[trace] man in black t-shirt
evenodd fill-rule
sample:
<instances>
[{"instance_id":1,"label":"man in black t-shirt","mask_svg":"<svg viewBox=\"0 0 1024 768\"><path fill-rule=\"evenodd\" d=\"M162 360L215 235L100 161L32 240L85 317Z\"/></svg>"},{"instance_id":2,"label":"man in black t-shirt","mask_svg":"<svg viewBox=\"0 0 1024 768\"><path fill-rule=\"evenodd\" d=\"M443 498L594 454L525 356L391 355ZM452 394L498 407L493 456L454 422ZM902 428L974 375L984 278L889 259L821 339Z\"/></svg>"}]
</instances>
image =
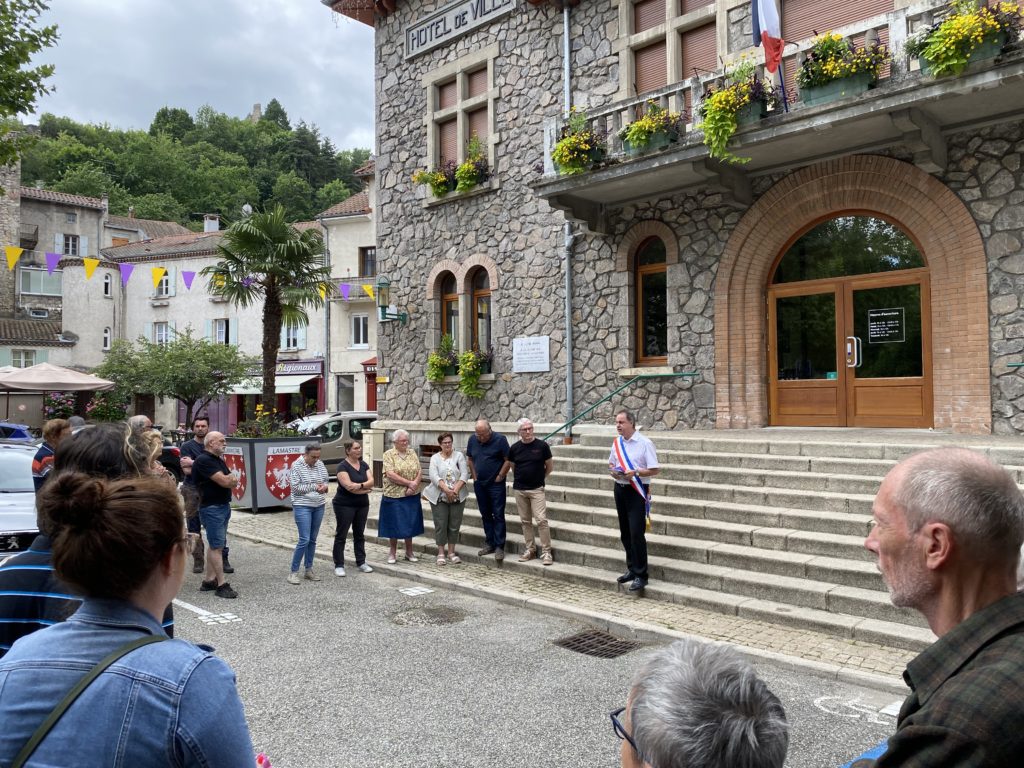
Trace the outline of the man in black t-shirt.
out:
<instances>
[{"instance_id":1,"label":"man in black t-shirt","mask_svg":"<svg viewBox=\"0 0 1024 768\"><path fill-rule=\"evenodd\" d=\"M221 457L225 444L224 435L218 432L209 432L204 441L205 451L192 463L191 470L200 498L199 514L207 535L206 577L200 586L201 591L214 591L218 597L234 598L238 595L224 579L222 552L225 545L227 525L230 514L231 489L238 485L238 476L230 471Z\"/></svg>"},{"instance_id":2,"label":"man in black t-shirt","mask_svg":"<svg viewBox=\"0 0 1024 768\"><path fill-rule=\"evenodd\" d=\"M514 471L513 491L523 530L525 548L518 561L525 562L534 558L537 552L534 535L533 521L535 517L541 543L541 561L544 566L552 564L551 540L546 510L545 479L553 469L553 460L550 448L546 442L535 437L533 422L526 417L517 422L520 440L510 447L507 458L497 478L503 481L510 468Z\"/></svg>"},{"instance_id":3,"label":"man in black t-shirt","mask_svg":"<svg viewBox=\"0 0 1024 768\"><path fill-rule=\"evenodd\" d=\"M198 495L191 469L194 462L204 451L203 443L209 431L209 417L199 415L194 418L192 423L193 437L180 445L180 462L184 477L182 494L186 501L186 511L196 511L187 517L187 528L189 533L199 534L201 530L201 522L197 513L198 507ZM204 546L200 537L193 552L194 559L193 573L203 573L205 564ZM228 548L225 544L223 555L223 562L225 573L234 573L228 562Z\"/></svg>"}]
</instances>

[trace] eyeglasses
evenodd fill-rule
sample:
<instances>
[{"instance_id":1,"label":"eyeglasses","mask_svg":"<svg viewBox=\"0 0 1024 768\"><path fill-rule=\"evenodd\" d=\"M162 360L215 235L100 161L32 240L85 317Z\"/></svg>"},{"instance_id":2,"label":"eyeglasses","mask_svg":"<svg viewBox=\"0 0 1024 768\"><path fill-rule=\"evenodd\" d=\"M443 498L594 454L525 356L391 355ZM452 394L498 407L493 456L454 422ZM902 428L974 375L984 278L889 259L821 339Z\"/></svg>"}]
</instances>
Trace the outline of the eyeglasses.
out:
<instances>
[{"instance_id":1,"label":"eyeglasses","mask_svg":"<svg viewBox=\"0 0 1024 768\"><path fill-rule=\"evenodd\" d=\"M620 715L625 711L625 706L609 713L614 733L621 740L626 740L639 758L644 763L648 762L640 751L630 734L626 731L619 718Z\"/></svg>"}]
</instances>

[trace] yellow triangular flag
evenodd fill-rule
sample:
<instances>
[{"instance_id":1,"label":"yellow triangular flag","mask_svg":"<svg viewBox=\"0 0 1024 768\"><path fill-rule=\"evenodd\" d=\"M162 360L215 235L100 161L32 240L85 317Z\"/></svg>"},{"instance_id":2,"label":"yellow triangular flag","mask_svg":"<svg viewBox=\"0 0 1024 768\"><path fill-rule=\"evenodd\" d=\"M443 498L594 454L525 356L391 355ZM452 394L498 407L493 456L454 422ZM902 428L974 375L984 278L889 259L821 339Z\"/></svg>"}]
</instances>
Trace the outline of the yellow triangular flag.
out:
<instances>
[{"instance_id":1,"label":"yellow triangular flag","mask_svg":"<svg viewBox=\"0 0 1024 768\"><path fill-rule=\"evenodd\" d=\"M318 288L319 296L320 294L321 299L325 299L326 297L326 290L322 284Z\"/></svg>"},{"instance_id":2,"label":"yellow triangular flag","mask_svg":"<svg viewBox=\"0 0 1024 768\"><path fill-rule=\"evenodd\" d=\"M86 279L90 279L100 262L99 258L93 258L87 257L82 259L85 270Z\"/></svg>"},{"instance_id":3,"label":"yellow triangular flag","mask_svg":"<svg viewBox=\"0 0 1024 768\"><path fill-rule=\"evenodd\" d=\"M162 267L153 267L151 270L153 284L154 290L157 290L162 279L167 272L166 268Z\"/></svg>"},{"instance_id":4,"label":"yellow triangular flag","mask_svg":"<svg viewBox=\"0 0 1024 768\"><path fill-rule=\"evenodd\" d=\"M364 291L371 299L375 298L372 285L368 284L363 284L362 287Z\"/></svg>"},{"instance_id":5,"label":"yellow triangular flag","mask_svg":"<svg viewBox=\"0 0 1024 768\"><path fill-rule=\"evenodd\" d=\"M4 249L9 270L13 271L17 261L23 252L22 248L14 246L4 246Z\"/></svg>"}]
</instances>

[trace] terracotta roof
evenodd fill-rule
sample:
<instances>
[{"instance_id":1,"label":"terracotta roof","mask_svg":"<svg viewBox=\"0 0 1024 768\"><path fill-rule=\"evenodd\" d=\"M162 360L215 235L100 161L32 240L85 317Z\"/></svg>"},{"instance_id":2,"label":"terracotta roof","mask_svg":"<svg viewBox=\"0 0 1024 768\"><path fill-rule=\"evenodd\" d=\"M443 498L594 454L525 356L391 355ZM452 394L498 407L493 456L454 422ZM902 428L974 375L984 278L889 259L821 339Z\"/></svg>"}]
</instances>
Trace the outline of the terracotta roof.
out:
<instances>
[{"instance_id":1,"label":"terracotta roof","mask_svg":"<svg viewBox=\"0 0 1024 768\"><path fill-rule=\"evenodd\" d=\"M343 201L329 208L318 215L319 219L353 215L366 214L370 213L368 193L364 191L355 194Z\"/></svg>"},{"instance_id":2,"label":"terracotta roof","mask_svg":"<svg viewBox=\"0 0 1024 768\"><path fill-rule=\"evenodd\" d=\"M114 228L144 232L146 238L159 238L168 236L189 234L191 230L175 222L144 219L140 218L110 215L107 221L107 226Z\"/></svg>"},{"instance_id":3,"label":"terracotta roof","mask_svg":"<svg viewBox=\"0 0 1024 768\"><path fill-rule=\"evenodd\" d=\"M313 221L309 221L297 222L293 223L293 227L300 232L305 230L312 229L320 229L320 223L314 219Z\"/></svg>"},{"instance_id":4,"label":"terracotta roof","mask_svg":"<svg viewBox=\"0 0 1024 768\"><path fill-rule=\"evenodd\" d=\"M375 172L375 160L371 157L368 161L354 171L353 174L357 176L372 176Z\"/></svg>"},{"instance_id":5,"label":"terracotta roof","mask_svg":"<svg viewBox=\"0 0 1024 768\"><path fill-rule=\"evenodd\" d=\"M188 256L215 252L220 238L224 235L224 231L216 231L167 236L104 249L102 253L105 257L119 262L140 260L150 258L173 256Z\"/></svg>"},{"instance_id":6,"label":"terracotta roof","mask_svg":"<svg viewBox=\"0 0 1024 768\"><path fill-rule=\"evenodd\" d=\"M39 346L67 346L73 342L63 341L59 338L62 332L62 321L50 320L20 319L0 319L0 344L23 343Z\"/></svg>"},{"instance_id":7,"label":"terracotta roof","mask_svg":"<svg viewBox=\"0 0 1024 768\"><path fill-rule=\"evenodd\" d=\"M20 196L24 198L67 205L104 210L105 205L102 199L31 187L20 187Z\"/></svg>"}]
</instances>

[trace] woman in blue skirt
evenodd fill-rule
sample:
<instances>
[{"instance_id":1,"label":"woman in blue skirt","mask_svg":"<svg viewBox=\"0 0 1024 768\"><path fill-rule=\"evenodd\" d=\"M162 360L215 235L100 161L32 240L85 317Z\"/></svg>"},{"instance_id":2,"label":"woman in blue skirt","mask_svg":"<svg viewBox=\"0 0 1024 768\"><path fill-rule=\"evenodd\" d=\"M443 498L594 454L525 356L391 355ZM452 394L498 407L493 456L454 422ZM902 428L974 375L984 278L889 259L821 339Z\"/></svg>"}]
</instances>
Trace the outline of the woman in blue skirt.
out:
<instances>
[{"instance_id":1,"label":"woman in blue skirt","mask_svg":"<svg viewBox=\"0 0 1024 768\"><path fill-rule=\"evenodd\" d=\"M413 549L412 538L424 532L420 490L422 470L418 456L411 450L409 433L399 428L392 435L393 447L383 454L383 494L379 513L378 532L379 537L389 539L389 552L388 563L394 564L397 560L397 539L405 539L405 561L418 562Z\"/></svg>"}]
</instances>

